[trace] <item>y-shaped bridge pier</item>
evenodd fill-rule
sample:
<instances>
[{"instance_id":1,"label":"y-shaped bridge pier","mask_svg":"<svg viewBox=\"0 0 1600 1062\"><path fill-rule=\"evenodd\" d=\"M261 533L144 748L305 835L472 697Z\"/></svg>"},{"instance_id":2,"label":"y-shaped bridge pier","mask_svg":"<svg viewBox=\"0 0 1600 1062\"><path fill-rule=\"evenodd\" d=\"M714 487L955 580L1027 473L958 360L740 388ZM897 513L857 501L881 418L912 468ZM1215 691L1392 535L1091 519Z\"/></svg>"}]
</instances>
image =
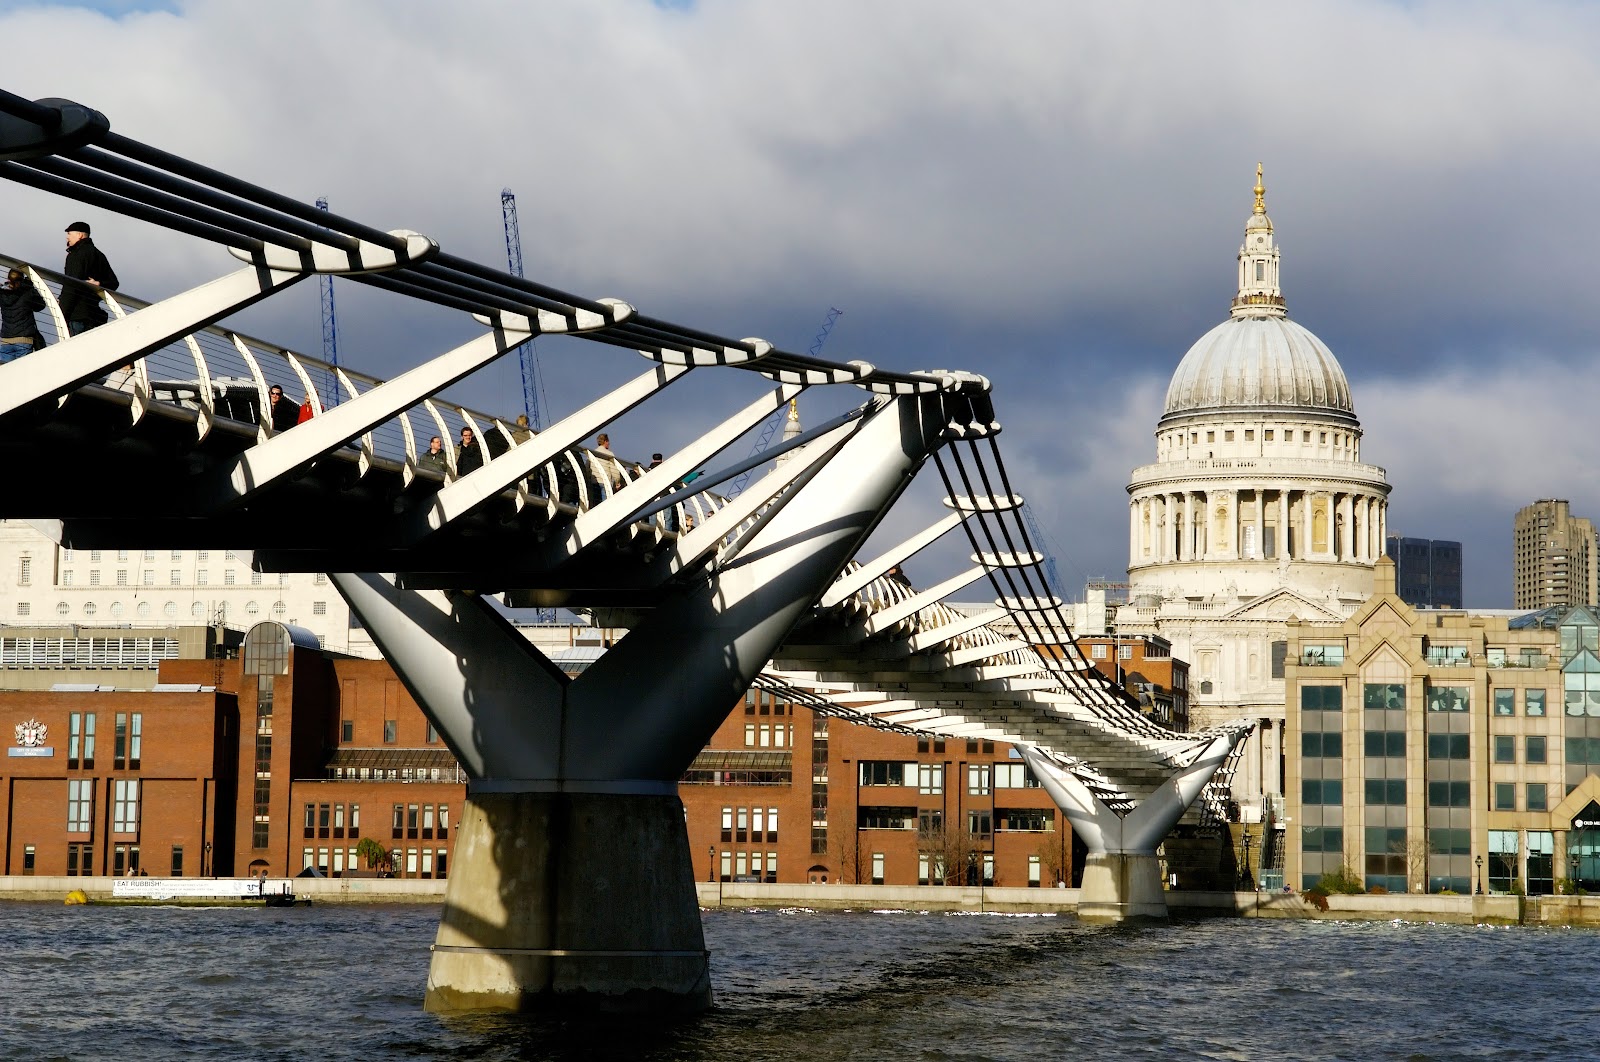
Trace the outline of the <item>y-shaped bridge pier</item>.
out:
<instances>
[{"instance_id":1,"label":"y-shaped bridge pier","mask_svg":"<svg viewBox=\"0 0 1600 1062\"><path fill-rule=\"evenodd\" d=\"M0 365L0 459L26 472L0 499L0 516L33 519L70 548L226 548L249 552L258 571L328 573L471 777L428 983L431 1009L510 1009L554 1003L692 1011L710 1002L710 980L676 783L728 710L754 681L787 683L830 711L931 733L991 735L1015 742L1091 850L1085 910L1109 918L1163 916L1153 848L1225 764L1239 733L1172 734L1149 722L1084 660L1045 581L1002 462L988 380L958 371L899 372L793 354L760 339L731 339L646 316L622 300L577 296L445 253L432 238L345 219L113 133L105 116L73 102L0 95L0 176L225 247L244 267L154 303L107 292L110 323L69 338L56 298L65 277L26 267L49 309L57 341L47 352ZM388 381L324 364L215 324L234 312L320 273L470 315L480 334ZM534 435L446 400L444 390L538 335L559 334L636 351L649 367ZM766 380L762 393L650 469L581 444L617 418L707 368ZM490 593L517 604L594 609L629 633L576 679L561 673L487 603ZM725 455L760 422L808 387L859 387L865 401L751 461ZM931 457L944 480L948 515L886 553L855 559L877 525ZM920 592L898 575L899 564L959 527L971 542L971 566ZM280 433L263 413L272 384L298 385L319 415ZM480 467L430 466L418 440L474 429ZM941 599L984 578L997 593L994 609L958 614ZM781 453L785 459L731 500L717 489Z\"/></svg>"}]
</instances>

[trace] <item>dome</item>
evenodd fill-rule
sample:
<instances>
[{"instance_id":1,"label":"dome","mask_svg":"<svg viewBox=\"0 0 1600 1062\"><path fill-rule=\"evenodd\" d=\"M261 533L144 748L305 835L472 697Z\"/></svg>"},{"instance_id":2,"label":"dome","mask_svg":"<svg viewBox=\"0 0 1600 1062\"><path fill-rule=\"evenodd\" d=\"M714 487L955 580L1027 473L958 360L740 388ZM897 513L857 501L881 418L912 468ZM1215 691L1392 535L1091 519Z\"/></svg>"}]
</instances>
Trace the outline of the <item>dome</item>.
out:
<instances>
[{"instance_id":1,"label":"dome","mask_svg":"<svg viewBox=\"0 0 1600 1062\"><path fill-rule=\"evenodd\" d=\"M1166 397L1164 416L1211 411L1263 409L1301 409L1354 417L1353 404L1346 376L1329 348L1307 329L1282 316L1238 316L1225 321L1202 336L1187 352L1173 375Z\"/></svg>"}]
</instances>

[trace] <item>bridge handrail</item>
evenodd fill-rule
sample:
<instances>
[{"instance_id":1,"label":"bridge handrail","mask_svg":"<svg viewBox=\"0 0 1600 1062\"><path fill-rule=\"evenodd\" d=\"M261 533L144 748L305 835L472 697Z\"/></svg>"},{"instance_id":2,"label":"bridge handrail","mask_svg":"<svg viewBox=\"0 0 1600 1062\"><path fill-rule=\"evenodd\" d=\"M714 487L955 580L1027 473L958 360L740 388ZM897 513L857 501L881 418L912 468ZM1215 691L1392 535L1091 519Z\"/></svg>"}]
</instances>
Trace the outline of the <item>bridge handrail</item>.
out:
<instances>
[{"instance_id":1,"label":"bridge handrail","mask_svg":"<svg viewBox=\"0 0 1600 1062\"><path fill-rule=\"evenodd\" d=\"M286 395L298 390L310 402L314 415L385 382L383 378L307 355L220 325L209 325L134 362L131 378L113 377L111 383L133 390L150 405L204 410L210 416L255 429L270 417L267 389L274 384L284 387ZM427 439L441 435L448 468L455 474L456 441L463 427L471 427L478 438L493 430L508 447L516 444L515 426L496 416L434 395L362 435L360 444L374 461L416 470ZM523 499L548 492L555 499L559 480L558 461L569 465L578 490L571 502L581 511L610 495L615 483L641 475L644 465L607 456L590 447L574 447L570 457L560 455L543 465L544 477L531 476ZM70 279L56 270L0 253L0 266L27 270L47 304L48 321L39 330L49 343L65 338L65 323L58 305L59 292ZM685 526L685 515L699 522L726 503L709 489L679 503L677 526ZM151 301L120 291L101 294L113 319L149 308ZM669 533L673 523L664 512L652 520ZM607 467L611 476L593 474Z\"/></svg>"}]
</instances>

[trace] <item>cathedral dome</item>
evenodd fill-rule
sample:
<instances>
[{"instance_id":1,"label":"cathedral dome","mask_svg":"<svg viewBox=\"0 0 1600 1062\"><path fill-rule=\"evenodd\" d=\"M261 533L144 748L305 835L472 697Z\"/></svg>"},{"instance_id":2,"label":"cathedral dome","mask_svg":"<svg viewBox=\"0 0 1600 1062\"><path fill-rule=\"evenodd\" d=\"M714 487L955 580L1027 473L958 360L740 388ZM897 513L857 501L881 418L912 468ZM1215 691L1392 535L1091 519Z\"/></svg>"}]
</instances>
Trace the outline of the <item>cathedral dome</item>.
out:
<instances>
[{"instance_id":1,"label":"cathedral dome","mask_svg":"<svg viewBox=\"0 0 1600 1062\"><path fill-rule=\"evenodd\" d=\"M1239 251L1238 289L1229 318L1200 338L1180 362L1169 385L1163 418L1205 412L1312 411L1354 421L1354 410L1347 379L1331 351L1311 332L1288 319L1279 279L1280 254L1272 224L1265 211L1262 170L1258 164L1254 211L1246 223L1246 238Z\"/></svg>"},{"instance_id":2,"label":"cathedral dome","mask_svg":"<svg viewBox=\"0 0 1600 1062\"><path fill-rule=\"evenodd\" d=\"M1305 409L1355 416L1347 377L1330 350L1313 333L1283 316L1236 316L1216 326L1193 345L1174 372L1166 397L1164 415L1226 410Z\"/></svg>"}]
</instances>

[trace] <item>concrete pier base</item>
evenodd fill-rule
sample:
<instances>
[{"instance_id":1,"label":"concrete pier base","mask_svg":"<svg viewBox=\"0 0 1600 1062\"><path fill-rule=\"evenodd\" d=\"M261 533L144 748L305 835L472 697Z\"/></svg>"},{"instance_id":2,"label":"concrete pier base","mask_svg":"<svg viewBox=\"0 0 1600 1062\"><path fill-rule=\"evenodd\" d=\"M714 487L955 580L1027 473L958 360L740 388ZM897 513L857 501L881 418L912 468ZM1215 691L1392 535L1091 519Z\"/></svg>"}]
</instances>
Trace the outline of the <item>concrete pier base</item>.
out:
<instances>
[{"instance_id":1,"label":"concrete pier base","mask_svg":"<svg viewBox=\"0 0 1600 1062\"><path fill-rule=\"evenodd\" d=\"M676 796L480 792L469 796L455 839L445 902L430 966L425 1008L433 1012L506 1011L552 1008L662 1013L697 1012L711 1005L709 958L704 945L681 802Z\"/></svg>"},{"instance_id":2,"label":"concrete pier base","mask_svg":"<svg viewBox=\"0 0 1600 1062\"><path fill-rule=\"evenodd\" d=\"M1168 911L1158 858L1154 854L1130 853L1089 854L1084 869L1078 911L1080 920L1107 923L1134 921L1168 921Z\"/></svg>"}]
</instances>

